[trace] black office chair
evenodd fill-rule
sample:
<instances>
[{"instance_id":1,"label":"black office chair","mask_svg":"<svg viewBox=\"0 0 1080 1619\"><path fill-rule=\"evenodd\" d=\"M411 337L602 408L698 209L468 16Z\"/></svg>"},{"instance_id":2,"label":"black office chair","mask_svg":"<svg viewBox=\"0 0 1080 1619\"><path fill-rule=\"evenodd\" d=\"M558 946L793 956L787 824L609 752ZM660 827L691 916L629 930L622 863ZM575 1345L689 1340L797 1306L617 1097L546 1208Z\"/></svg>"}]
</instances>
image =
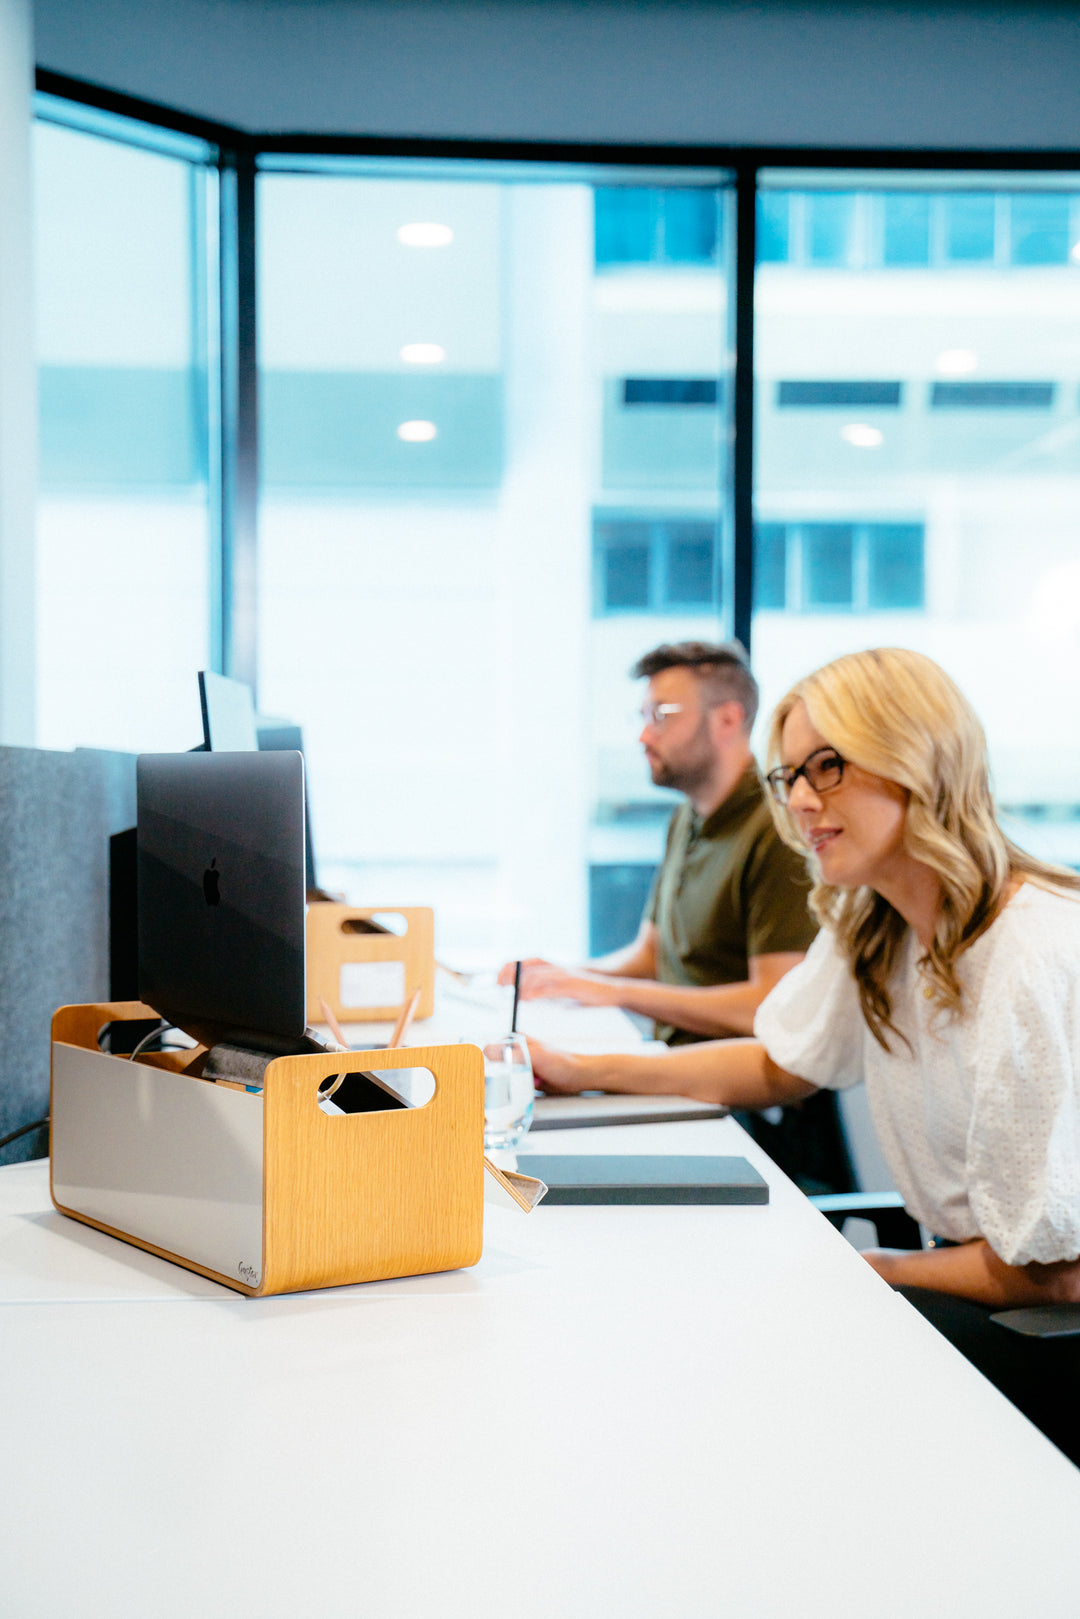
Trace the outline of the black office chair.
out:
<instances>
[{"instance_id":1,"label":"black office chair","mask_svg":"<svg viewBox=\"0 0 1080 1619\"><path fill-rule=\"evenodd\" d=\"M899 1192L861 1192L846 1134L838 1094L822 1088L799 1104L783 1107L776 1123L758 1112L736 1112L738 1121L839 1231L849 1217L868 1220L874 1225L879 1247L918 1249L923 1245L919 1225L905 1209Z\"/></svg>"},{"instance_id":2,"label":"black office chair","mask_svg":"<svg viewBox=\"0 0 1080 1619\"><path fill-rule=\"evenodd\" d=\"M922 1247L921 1228L904 1206L900 1193L851 1191L842 1193L811 1196L810 1200L838 1230L848 1218L860 1218L874 1224L879 1247L914 1250Z\"/></svg>"},{"instance_id":3,"label":"black office chair","mask_svg":"<svg viewBox=\"0 0 1080 1619\"><path fill-rule=\"evenodd\" d=\"M845 1135L837 1097L833 1091L821 1089L799 1103L783 1107L777 1123L758 1112L735 1112L736 1119L779 1167L809 1196L856 1193L858 1183Z\"/></svg>"}]
</instances>

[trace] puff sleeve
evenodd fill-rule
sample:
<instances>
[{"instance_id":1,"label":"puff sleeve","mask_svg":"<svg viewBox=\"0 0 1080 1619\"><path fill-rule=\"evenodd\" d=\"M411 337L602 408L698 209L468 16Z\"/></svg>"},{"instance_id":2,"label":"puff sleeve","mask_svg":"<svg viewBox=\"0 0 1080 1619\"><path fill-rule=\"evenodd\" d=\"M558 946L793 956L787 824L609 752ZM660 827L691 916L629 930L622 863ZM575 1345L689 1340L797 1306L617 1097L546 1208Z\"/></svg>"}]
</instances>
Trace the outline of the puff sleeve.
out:
<instances>
[{"instance_id":1,"label":"puff sleeve","mask_svg":"<svg viewBox=\"0 0 1080 1619\"><path fill-rule=\"evenodd\" d=\"M1080 1067L1080 998L1075 961L1054 945L1052 936L1042 944L1026 939L1023 948L1005 952L986 979L980 1001L973 1102L967 1145L969 1203L981 1234L1006 1264L1051 1263L1080 1257L1080 1109L1077 1092L1077 1072Z\"/></svg>"},{"instance_id":2,"label":"puff sleeve","mask_svg":"<svg viewBox=\"0 0 1080 1619\"><path fill-rule=\"evenodd\" d=\"M780 1067L820 1087L842 1089L862 1080L864 1024L858 1000L857 987L846 960L838 952L833 935L824 927L814 940L803 962L785 975L758 1008L753 1033Z\"/></svg>"}]
</instances>

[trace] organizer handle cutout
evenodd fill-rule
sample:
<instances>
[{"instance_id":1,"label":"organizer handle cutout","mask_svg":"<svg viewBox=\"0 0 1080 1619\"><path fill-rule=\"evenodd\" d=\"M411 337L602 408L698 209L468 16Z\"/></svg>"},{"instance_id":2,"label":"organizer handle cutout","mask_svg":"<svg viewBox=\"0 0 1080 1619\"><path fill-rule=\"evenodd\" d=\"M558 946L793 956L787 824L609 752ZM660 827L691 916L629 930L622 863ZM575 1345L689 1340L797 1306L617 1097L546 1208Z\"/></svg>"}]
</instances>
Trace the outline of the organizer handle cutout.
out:
<instances>
[{"instance_id":1,"label":"organizer handle cutout","mask_svg":"<svg viewBox=\"0 0 1080 1619\"><path fill-rule=\"evenodd\" d=\"M404 937L409 929L408 921L402 913L390 911L385 912L379 911L366 918L354 917L344 919L340 924L341 932L348 934L391 934L397 937Z\"/></svg>"},{"instance_id":2,"label":"organizer handle cutout","mask_svg":"<svg viewBox=\"0 0 1080 1619\"><path fill-rule=\"evenodd\" d=\"M351 1072L330 1076L323 1080L317 1092L317 1105L327 1117L341 1117L356 1113L365 1113L426 1106L435 1096L436 1084L433 1072L425 1067Z\"/></svg>"}]
</instances>

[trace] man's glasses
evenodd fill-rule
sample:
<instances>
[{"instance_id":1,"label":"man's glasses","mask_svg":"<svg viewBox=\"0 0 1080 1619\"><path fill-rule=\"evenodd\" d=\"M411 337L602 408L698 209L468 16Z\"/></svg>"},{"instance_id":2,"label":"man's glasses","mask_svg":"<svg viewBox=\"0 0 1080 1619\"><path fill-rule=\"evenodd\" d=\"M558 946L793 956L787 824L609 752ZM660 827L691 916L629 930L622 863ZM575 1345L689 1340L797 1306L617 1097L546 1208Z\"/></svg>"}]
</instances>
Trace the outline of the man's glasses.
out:
<instances>
[{"instance_id":1,"label":"man's glasses","mask_svg":"<svg viewBox=\"0 0 1080 1619\"><path fill-rule=\"evenodd\" d=\"M684 711L684 704L669 702L665 703L647 702L641 707L638 718L646 726L656 729L662 729L669 719Z\"/></svg>"},{"instance_id":2,"label":"man's glasses","mask_svg":"<svg viewBox=\"0 0 1080 1619\"><path fill-rule=\"evenodd\" d=\"M766 780L770 790L778 803L787 806L796 781L803 776L815 794L825 793L839 786L842 780L846 762L832 747L824 747L813 751L799 767L785 766L779 767L768 773Z\"/></svg>"}]
</instances>

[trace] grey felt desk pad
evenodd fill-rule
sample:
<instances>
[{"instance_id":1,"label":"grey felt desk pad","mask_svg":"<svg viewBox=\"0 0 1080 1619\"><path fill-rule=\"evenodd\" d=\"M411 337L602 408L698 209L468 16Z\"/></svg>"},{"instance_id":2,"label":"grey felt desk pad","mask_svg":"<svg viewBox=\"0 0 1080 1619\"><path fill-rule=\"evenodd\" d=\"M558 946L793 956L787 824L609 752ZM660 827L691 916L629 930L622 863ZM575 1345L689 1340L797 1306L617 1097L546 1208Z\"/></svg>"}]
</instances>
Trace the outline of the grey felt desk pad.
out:
<instances>
[{"instance_id":1,"label":"grey felt desk pad","mask_svg":"<svg viewBox=\"0 0 1080 1619\"><path fill-rule=\"evenodd\" d=\"M766 1204L769 1200L768 1185L743 1157L706 1156L574 1155L518 1154L517 1172L543 1180L549 1189L542 1207L554 1204Z\"/></svg>"}]
</instances>

